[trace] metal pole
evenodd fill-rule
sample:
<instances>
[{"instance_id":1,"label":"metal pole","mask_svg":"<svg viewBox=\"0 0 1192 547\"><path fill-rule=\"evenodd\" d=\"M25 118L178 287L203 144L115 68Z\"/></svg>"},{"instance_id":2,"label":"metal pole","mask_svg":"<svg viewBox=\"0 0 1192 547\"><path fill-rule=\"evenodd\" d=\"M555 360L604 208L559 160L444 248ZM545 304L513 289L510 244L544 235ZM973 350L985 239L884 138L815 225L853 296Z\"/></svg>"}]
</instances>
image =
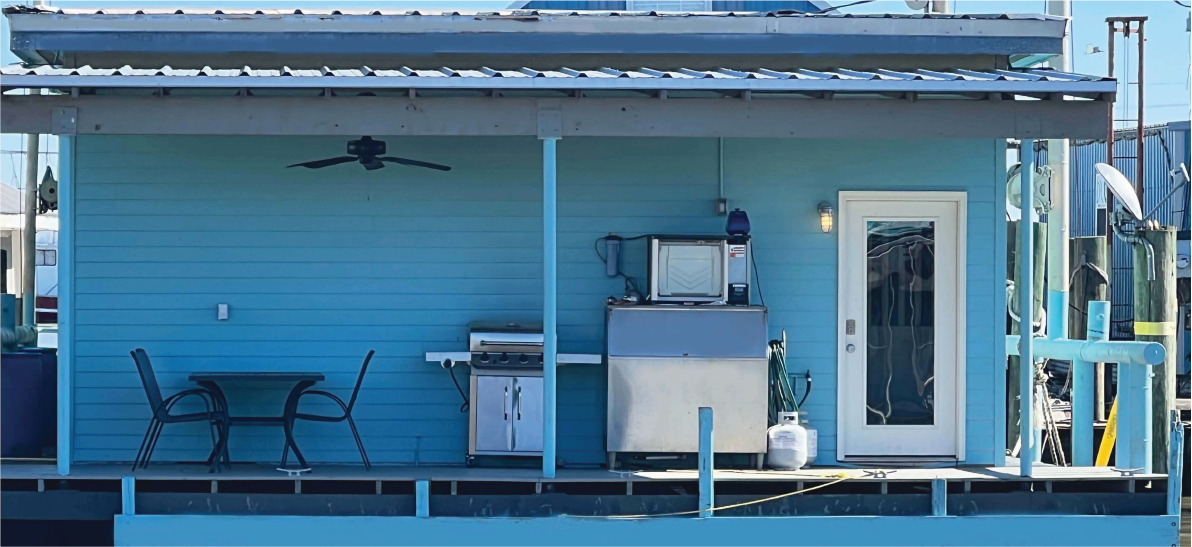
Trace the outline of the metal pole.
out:
<instances>
[{"instance_id":1,"label":"metal pole","mask_svg":"<svg viewBox=\"0 0 1192 547\"><path fill-rule=\"evenodd\" d=\"M713 408L709 407L699 407L698 412L699 440L698 468L699 478L699 516L705 518L713 516L714 492L714 482L713 478L714 460Z\"/></svg>"},{"instance_id":2,"label":"metal pole","mask_svg":"<svg viewBox=\"0 0 1192 547\"><path fill-rule=\"evenodd\" d=\"M39 142L40 135L29 133L26 137L26 168L24 188L24 223L21 263L22 324L35 327L36 287L36 242L38 203L37 199Z\"/></svg>"},{"instance_id":3,"label":"metal pole","mask_svg":"<svg viewBox=\"0 0 1192 547\"><path fill-rule=\"evenodd\" d=\"M1068 337L1069 267L1068 245L1069 229L1069 143L1067 139L1049 139L1048 144L1048 156L1047 163L1053 175L1050 183L1051 207L1047 214L1047 243L1046 248L1048 295L1048 315L1047 338L1052 339ZM1071 40L1070 1L1064 0L1046 2L1047 15L1064 17L1067 21L1061 54L1049 61L1050 66L1066 72L1071 72L1070 63Z\"/></svg>"},{"instance_id":4,"label":"metal pole","mask_svg":"<svg viewBox=\"0 0 1192 547\"><path fill-rule=\"evenodd\" d=\"M1020 284L1015 288L1018 298L1021 332L1019 349L1020 361L1020 407L1019 434L1021 446L1020 456L1020 474L1025 477L1031 477L1035 449L1035 438L1033 434L1033 400L1034 372L1032 323L1034 310L1033 293L1033 264L1034 230L1030 229L1032 204L1031 189L1035 187L1033 179L1035 168L1034 143L1033 139L1023 139L1020 150L1022 202L1022 216L1020 221L1018 263Z\"/></svg>"},{"instance_id":5,"label":"metal pole","mask_svg":"<svg viewBox=\"0 0 1192 547\"><path fill-rule=\"evenodd\" d=\"M543 478L554 478L556 473L556 397L557 339L557 203L556 180L556 150L557 138L543 138L543 145L543 231L544 290L543 331L544 335L543 382L543 404L544 408L543 431Z\"/></svg>"},{"instance_id":6,"label":"metal pole","mask_svg":"<svg viewBox=\"0 0 1192 547\"><path fill-rule=\"evenodd\" d=\"M1111 303L1111 321L1112 319L1112 290L1114 271L1113 233L1111 223L1111 214L1114 209L1114 196L1107 186L1104 191L1106 199L1106 213L1103 228L1106 239L1106 247L1108 266L1107 272L1109 279L1106 286L1107 296ZM1106 156L1106 164L1114 167L1114 110L1115 102L1109 101L1107 107L1109 111L1109 119L1107 131ZM1116 27L1116 23L1107 21L1109 31L1107 48L1108 66L1107 74L1109 78L1114 78Z\"/></svg>"},{"instance_id":7,"label":"metal pole","mask_svg":"<svg viewBox=\"0 0 1192 547\"><path fill-rule=\"evenodd\" d=\"M1144 18L1138 21L1137 38L1138 42L1137 85L1137 110L1136 169L1135 187L1140 204L1146 209L1144 172L1145 168L1144 141L1144 97L1145 93L1144 80L1145 25L1146 19Z\"/></svg>"}]
</instances>

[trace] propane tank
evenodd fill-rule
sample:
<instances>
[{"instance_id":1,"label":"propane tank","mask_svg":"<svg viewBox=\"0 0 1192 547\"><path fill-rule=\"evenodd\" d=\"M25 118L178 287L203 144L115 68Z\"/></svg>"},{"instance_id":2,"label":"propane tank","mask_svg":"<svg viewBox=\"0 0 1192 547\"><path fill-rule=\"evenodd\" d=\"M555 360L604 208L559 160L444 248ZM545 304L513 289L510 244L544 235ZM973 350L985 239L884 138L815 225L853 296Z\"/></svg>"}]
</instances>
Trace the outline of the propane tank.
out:
<instances>
[{"instance_id":1,"label":"propane tank","mask_svg":"<svg viewBox=\"0 0 1192 547\"><path fill-rule=\"evenodd\" d=\"M768 448L766 456L766 460L771 468L782 470L798 470L807 464L807 430L799 425L799 416L797 412L779 412L778 423L767 431Z\"/></svg>"},{"instance_id":2,"label":"propane tank","mask_svg":"<svg viewBox=\"0 0 1192 547\"><path fill-rule=\"evenodd\" d=\"M807 436L807 457L805 466L811 466L815 461L818 451L818 432L809 422L809 413L805 411L799 411L799 420L800 426L806 430Z\"/></svg>"}]
</instances>

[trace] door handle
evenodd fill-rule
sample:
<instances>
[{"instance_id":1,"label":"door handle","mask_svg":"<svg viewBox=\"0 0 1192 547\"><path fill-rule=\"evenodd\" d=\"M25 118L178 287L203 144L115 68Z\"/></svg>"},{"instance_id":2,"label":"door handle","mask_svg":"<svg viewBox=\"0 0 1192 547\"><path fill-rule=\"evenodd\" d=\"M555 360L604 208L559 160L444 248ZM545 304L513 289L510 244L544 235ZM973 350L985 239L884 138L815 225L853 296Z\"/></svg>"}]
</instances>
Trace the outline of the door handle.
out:
<instances>
[{"instance_id":1,"label":"door handle","mask_svg":"<svg viewBox=\"0 0 1192 547\"><path fill-rule=\"evenodd\" d=\"M504 391L503 408L504 420L509 420L509 411L508 407L509 403L509 388L505 386Z\"/></svg>"},{"instance_id":2,"label":"door handle","mask_svg":"<svg viewBox=\"0 0 1192 547\"><path fill-rule=\"evenodd\" d=\"M520 421L522 419L521 406L521 394L522 390L520 386L516 388L514 404L516 405L516 419Z\"/></svg>"}]
</instances>

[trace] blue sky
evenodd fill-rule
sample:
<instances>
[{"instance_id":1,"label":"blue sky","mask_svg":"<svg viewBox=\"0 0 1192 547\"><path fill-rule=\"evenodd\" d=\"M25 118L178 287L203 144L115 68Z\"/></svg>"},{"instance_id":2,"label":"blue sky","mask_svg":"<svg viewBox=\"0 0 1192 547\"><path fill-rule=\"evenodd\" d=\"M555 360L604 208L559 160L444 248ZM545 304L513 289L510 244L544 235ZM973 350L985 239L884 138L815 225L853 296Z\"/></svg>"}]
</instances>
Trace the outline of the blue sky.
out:
<instances>
[{"instance_id":1,"label":"blue sky","mask_svg":"<svg viewBox=\"0 0 1192 547\"><path fill-rule=\"evenodd\" d=\"M1088 45L1107 51L1106 17L1147 15L1146 100L1145 122L1150 124L1189 119L1190 93L1190 34L1186 31L1189 10L1170 0L1122 1L1075 0L1073 4L1073 71L1104 76L1107 69L1106 53L1085 54ZM437 1L429 0L372 2L354 1L203 1L60 1L49 2L60 7L213 7L324 8L333 5L342 9L366 8L409 9L504 9L510 1ZM1125 85L1124 68L1129 65L1131 84L1137 64L1137 47L1123 48L1119 37L1116 65L1120 87L1116 118L1134 118L1137 95L1133 85ZM1021 1L977 1L959 0L953 3L955 13L1042 13L1046 7L1043 0ZM3 135L0 139L0 181L18 187L23 173L23 137L16 135ZM846 13L911 13L902 0L881 0L841 10ZM57 143L55 138L43 137L41 164L56 166ZM0 41L4 45L0 58L5 65L18 61L7 48L9 38L6 18L0 17ZM830 4L841 5L850 2L835 0ZM1119 125L1133 126L1134 122L1123 122Z\"/></svg>"}]
</instances>

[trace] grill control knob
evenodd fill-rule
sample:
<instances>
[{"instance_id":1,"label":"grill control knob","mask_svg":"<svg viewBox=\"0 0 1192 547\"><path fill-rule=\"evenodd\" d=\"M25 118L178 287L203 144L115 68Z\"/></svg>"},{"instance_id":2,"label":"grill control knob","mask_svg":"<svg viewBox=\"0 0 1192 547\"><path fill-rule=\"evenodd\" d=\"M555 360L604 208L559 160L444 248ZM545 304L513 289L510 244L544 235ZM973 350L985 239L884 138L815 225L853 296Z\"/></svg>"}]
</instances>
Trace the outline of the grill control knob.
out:
<instances>
[{"instance_id":1,"label":"grill control knob","mask_svg":"<svg viewBox=\"0 0 1192 547\"><path fill-rule=\"evenodd\" d=\"M480 362L489 362L490 358L489 354L486 352L482 352L479 358Z\"/></svg>"},{"instance_id":2,"label":"grill control knob","mask_svg":"<svg viewBox=\"0 0 1192 547\"><path fill-rule=\"evenodd\" d=\"M500 362L502 363L506 363L510 360L508 354L504 353L502 353L500 358Z\"/></svg>"},{"instance_id":3,"label":"grill control knob","mask_svg":"<svg viewBox=\"0 0 1192 547\"><path fill-rule=\"evenodd\" d=\"M527 355L523 354L519 357L519 363L523 365L528 363L529 362L529 358Z\"/></svg>"}]
</instances>

